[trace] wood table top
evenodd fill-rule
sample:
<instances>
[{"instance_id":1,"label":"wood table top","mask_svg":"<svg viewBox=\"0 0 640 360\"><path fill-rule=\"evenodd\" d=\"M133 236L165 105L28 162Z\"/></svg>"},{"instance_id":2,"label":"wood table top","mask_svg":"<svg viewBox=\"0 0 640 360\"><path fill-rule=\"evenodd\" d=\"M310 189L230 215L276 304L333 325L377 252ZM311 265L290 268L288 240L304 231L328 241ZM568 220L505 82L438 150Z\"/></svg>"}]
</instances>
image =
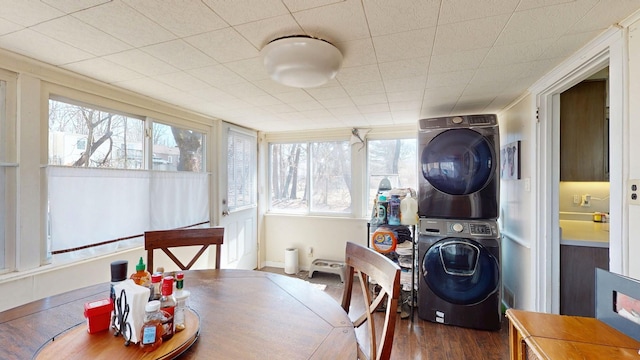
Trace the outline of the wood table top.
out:
<instances>
[{"instance_id":1,"label":"wood table top","mask_svg":"<svg viewBox=\"0 0 640 360\"><path fill-rule=\"evenodd\" d=\"M182 354L181 359L224 358L351 359L356 359L356 339L353 327L346 313L332 297L302 280L272 273L242 270L198 270L185 272L184 288L190 291L189 306L200 316L200 332L198 341ZM0 313L0 359L30 359L52 338L75 326L86 326L83 311L85 303L108 297L110 284L105 283L46 298Z\"/></svg>"}]
</instances>

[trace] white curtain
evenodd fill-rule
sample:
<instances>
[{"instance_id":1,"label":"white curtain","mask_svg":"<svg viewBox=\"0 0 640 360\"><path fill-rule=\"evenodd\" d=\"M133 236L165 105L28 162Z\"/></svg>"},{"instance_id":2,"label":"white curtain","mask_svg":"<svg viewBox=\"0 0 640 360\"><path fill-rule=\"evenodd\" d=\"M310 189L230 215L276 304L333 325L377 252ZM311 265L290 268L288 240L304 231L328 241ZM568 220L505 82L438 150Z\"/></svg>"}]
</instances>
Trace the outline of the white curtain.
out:
<instances>
[{"instance_id":1,"label":"white curtain","mask_svg":"<svg viewBox=\"0 0 640 360\"><path fill-rule=\"evenodd\" d=\"M188 225L209 220L209 196L208 175L203 173L152 172L151 171L47 166L49 206L50 238L52 251L67 249L140 234L147 230L164 229ZM114 251L123 245L117 243L106 247L106 251ZM83 255L92 255L95 250L90 250Z\"/></svg>"}]
</instances>

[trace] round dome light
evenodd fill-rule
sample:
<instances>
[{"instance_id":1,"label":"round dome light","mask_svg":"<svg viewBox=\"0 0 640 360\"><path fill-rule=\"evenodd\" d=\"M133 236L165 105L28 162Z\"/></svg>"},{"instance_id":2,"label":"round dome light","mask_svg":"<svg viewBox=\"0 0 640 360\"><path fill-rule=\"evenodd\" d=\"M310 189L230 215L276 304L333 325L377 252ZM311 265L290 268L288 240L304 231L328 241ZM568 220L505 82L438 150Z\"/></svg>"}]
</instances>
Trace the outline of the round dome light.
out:
<instances>
[{"instance_id":1,"label":"round dome light","mask_svg":"<svg viewBox=\"0 0 640 360\"><path fill-rule=\"evenodd\" d=\"M276 39L270 42L261 50L264 66L272 79L287 86L302 88L316 87L324 84L335 77L342 63L342 53L333 45L326 41L306 36L293 36Z\"/></svg>"}]
</instances>

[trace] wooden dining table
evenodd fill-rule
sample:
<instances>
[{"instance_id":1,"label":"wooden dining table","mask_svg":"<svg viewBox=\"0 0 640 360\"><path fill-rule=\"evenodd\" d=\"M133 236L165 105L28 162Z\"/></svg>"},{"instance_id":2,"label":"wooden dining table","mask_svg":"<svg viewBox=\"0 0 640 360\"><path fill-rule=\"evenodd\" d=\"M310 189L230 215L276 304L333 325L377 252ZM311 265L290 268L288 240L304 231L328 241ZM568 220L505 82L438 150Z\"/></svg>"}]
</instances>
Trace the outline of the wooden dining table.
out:
<instances>
[{"instance_id":1,"label":"wooden dining table","mask_svg":"<svg viewBox=\"0 0 640 360\"><path fill-rule=\"evenodd\" d=\"M189 307L198 317L199 332L196 342L179 355L179 359L357 359L357 344L354 329L347 315L337 301L323 291L304 281L293 277L260 271L238 270L197 270L185 272L184 288L190 291ZM78 331L78 327L87 327L83 312L85 303L108 297L110 285L107 283L88 287L49 297L0 313L0 359L32 359L57 340L65 336L83 336L90 340L92 335L84 331ZM60 359L67 358L63 352L73 350L66 347L55 350ZM114 343L123 339L114 337Z\"/></svg>"}]
</instances>

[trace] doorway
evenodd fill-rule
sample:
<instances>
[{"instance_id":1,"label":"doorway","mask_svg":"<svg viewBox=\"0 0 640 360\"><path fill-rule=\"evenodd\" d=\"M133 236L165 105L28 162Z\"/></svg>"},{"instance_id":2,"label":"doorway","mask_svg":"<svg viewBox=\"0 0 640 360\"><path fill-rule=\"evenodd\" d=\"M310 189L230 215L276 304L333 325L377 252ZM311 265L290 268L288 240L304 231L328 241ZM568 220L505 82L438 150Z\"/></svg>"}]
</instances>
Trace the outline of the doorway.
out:
<instances>
[{"instance_id":1,"label":"doorway","mask_svg":"<svg viewBox=\"0 0 640 360\"><path fill-rule=\"evenodd\" d=\"M609 226L609 271L625 274L626 263L623 252L623 142L624 138L623 124L627 122L624 97L626 85L625 44L623 32L618 29L611 29L566 61L552 73L538 82L531 90L536 96L535 110L538 115L536 143L537 159L535 181L535 234L531 249L533 268L531 275L533 289L536 295L534 299L536 311L555 313L560 313L560 244L561 234L559 218L560 149L560 94L605 67L609 66L609 136L611 140L609 146L610 221Z\"/></svg>"},{"instance_id":2,"label":"doorway","mask_svg":"<svg viewBox=\"0 0 640 360\"><path fill-rule=\"evenodd\" d=\"M595 317L595 268L609 270L609 229L607 220L609 215L609 172L608 91L608 66L571 87L560 93L560 148L559 172L560 176L558 198L560 237L559 242L560 304L559 314L566 315Z\"/></svg>"}]
</instances>

